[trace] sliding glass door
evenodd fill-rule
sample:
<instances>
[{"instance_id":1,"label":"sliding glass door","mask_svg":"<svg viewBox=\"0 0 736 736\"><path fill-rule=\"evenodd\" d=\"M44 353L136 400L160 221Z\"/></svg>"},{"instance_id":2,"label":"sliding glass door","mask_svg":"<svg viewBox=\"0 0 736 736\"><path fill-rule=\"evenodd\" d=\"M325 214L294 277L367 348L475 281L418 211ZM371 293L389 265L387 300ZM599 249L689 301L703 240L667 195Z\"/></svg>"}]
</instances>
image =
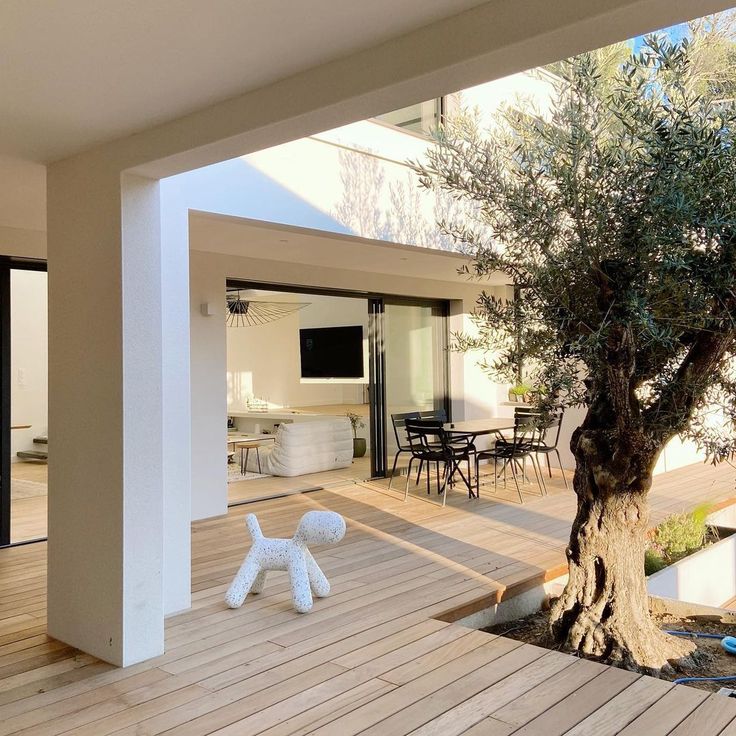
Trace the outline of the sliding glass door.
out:
<instances>
[{"instance_id":1,"label":"sliding glass door","mask_svg":"<svg viewBox=\"0 0 736 736\"><path fill-rule=\"evenodd\" d=\"M410 412L418 412L439 417L449 418L447 332L447 305L443 302L396 300L386 298L382 300L381 351L383 359L381 385L383 410L381 419L384 437L383 475L390 471L397 449L397 441L393 426L392 415Z\"/></svg>"},{"instance_id":2,"label":"sliding glass door","mask_svg":"<svg viewBox=\"0 0 736 736\"><path fill-rule=\"evenodd\" d=\"M280 342L273 337L255 352L267 357L271 346L280 344L298 349L297 328L320 328L363 324L364 346L367 374L355 385L344 385L338 407L332 406L324 398L300 401L303 405L280 401L286 411L298 405L301 411L360 414L369 424L367 441L370 470L365 466L362 477L385 477L390 470L397 447L391 415L406 412L431 412L436 416L449 416L448 335L448 301L396 297L384 295L259 283L228 279L228 294L238 293L244 300L286 302L297 300L301 308L293 312L293 336L286 335ZM234 334L233 345L228 345L228 412L234 424L239 422L245 426L247 413L235 406L235 390L247 376L249 391L253 392L254 369L252 365L235 365L237 353ZM289 382L284 376L268 375L273 387L267 394L270 400ZM299 374L299 354L280 363L287 363ZM289 328L288 318L284 318L272 323L284 332ZM257 329L269 338L269 325L254 328L247 336L255 337ZM354 392L365 384L367 407ZM340 379L334 377L327 382L334 388L339 387ZM259 425L263 425L265 415L257 415ZM303 391L305 378L296 377ZM316 391L320 385L306 387ZM365 436L361 427L359 437Z\"/></svg>"},{"instance_id":3,"label":"sliding glass door","mask_svg":"<svg viewBox=\"0 0 736 736\"><path fill-rule=\"evenodd\" d=\"M42 262L0 258L0 394L2 398L0 416L0 546L46 538L47 518L47 284L46 264Z\"/></svg>"}]
</instances>

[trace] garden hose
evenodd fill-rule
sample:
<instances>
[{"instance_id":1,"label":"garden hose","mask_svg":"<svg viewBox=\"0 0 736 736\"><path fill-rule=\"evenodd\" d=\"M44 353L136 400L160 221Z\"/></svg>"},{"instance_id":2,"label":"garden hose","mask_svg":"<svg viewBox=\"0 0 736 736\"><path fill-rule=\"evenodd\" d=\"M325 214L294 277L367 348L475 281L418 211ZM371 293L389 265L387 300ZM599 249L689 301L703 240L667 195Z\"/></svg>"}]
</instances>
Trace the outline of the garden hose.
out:
<instances>
[{"instance_id":1,"label":"garden hose","mask_svg":"<svg viewBox=\"0 0 736 736\"><path fill-rule=\"evenodd\" d=\"M676 636L692 636L698 638L704 638L717 639L721 640L722 648L729 654L736 655L736 637L718 634L714 634L703 632L695 632L671 630L665 630L665 633ZM673 684L682 684L690 682L698 682L711 681L715 682L722 681L732 681L736 680L736 674L729 676L705 677L684 677L673 680Z\"/></svg>"}]
</instances>

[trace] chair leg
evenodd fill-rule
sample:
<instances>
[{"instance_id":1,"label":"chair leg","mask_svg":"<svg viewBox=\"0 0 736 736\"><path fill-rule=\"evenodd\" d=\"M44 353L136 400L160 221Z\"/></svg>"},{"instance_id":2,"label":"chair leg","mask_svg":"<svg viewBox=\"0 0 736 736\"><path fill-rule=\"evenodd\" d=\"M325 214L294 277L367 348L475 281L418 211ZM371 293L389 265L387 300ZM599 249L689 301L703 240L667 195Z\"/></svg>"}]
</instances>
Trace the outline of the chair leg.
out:
<instances>
[{"instance_id":1,"label":"chair leg","mask_svg":"<svg viewBox=\"0 0 736 736\"><path fill-rule=\"evenodd\" d=\"M569 490L569 488L567 480L565 474L564 469L561 462L561 457L559 451L555 447L555 451L558 461L562 475L565 486L566 489Z\"/></svg>"},{"instance_id":2,"label":"chair leg","mask_svg":"<svg viewBox=\"0 0 736 736\"><path fill-rule=\"evenodd\" d=\"M461 461L457 461L453 460L451 464L453 476L456 471L459 474L461 479L468 489L470 498L474 497L473 496L472 491L472 486L469 478L466 478L462 471L460 464Z\"/></svg>"},{"instance_id":3,"label":"chair leg","mask_svg":"<svg viewBox=\"0 0 736 736\"><path fill-rule=\"evenodd\" d=\"M517 478L513 460L512 460L510 464L511 468L512 476L515 483L518 495L519 495L520 503L523 503L523 498L521 490Z\"/></svg>"},{"instance_id":4,"label":"chair leg","mask_svg":"<svg viewBox=\"0 0 736 736\"><path fill-rule=\"evenodd\" d=\"M549 478L552 479L551 464L549 455L551 453L547 452L543 454L545 457L548 470Z\"/></svg>"},{"instance_id":5,"label":"chair leg","mask_svg":"<svg viewBox=\"0 0 736 736\"><path fill-rule=\"evenodd\" d=\"M401 450L398 450L395 455L391 471L390 479L388 489L391 489L392 482L396 470L399 457L401 453Z\"/></svg>"},{"instance_id":6,"label":"chair leg","mask_svg":"<svg viewBox=\"0 0 736 736\"><path fill-rule=\"evenodd\" d=\"M540 476L542 483L543 492L545 496L548 495L548 488L546 484L546 480L544 477L543 468L540 460L537 457L537 463Z\"/></svg>"},{"instance_id":7,"label":"chair leg","mask_svg":"<svg viewBox=\"0 0 736 736\"><path fill-rule=\"evenodd\" d=\"M257 463L258 470L259 474L262 474L261 464L260 457L259 447L256 447Z\"/></svg>"},{"instance_id":8,"label":"chair leg","mask_svg":"<svg viewBox=\"0 0 736 736\"><path fill-rule=\"evenodd\" d=\"M427 463L426 482L427 490L427 494L430 495L431 491L431 465L429 461Z\"/></svg>"},{"instance_id":9,"label":"chair leg","mask_svg":"<svg viewBox=\"0 0 736 736\"><path fill-rule=\"evenodd\" d=\"M436 475L437 487L439 493L440 483L440 473L439 466L440 464L438 460L436 463Z\"/></svg>"},{"instance_id":10,"label":"chair leg","mask_svg":"<svg viewBox=\"0 0 736 736\"><path fill-rule=\"evenodd\" d=\"M546 495L546 485L544 482L544 477L542 468L538 458L536 459L534 455L530 455L531 462L533 467L537 483L540 489L540 493L542 496Z\"/></svg>"},{"instance_id":11,"label":"chair leg","mask_svg":"<svg viewBox=\"0 0 736 736\"><path fill-rule=\"evenodd\" d=\"M409 490L409 484L411 477L411 472L412 464L414 460L413 455L409 462L407 470L407 475L405 487L405 494L404 501L408 500Z\"/></svg>"},{"instance_id":12,"label":"chair leg","mask_svg":"<svg viewBox=\"0 0 736 736\"><path fill-rule=\"evenodd\" d=\"M446 503L447 494L448 488L448 465L446 461L443 466L442 481L442 487L438 491L442 496L442 507L445 507Z\"/></svg>"},{"instance_id":13,"label":"chair leg","mask_svg":"<svg viewBox=\"0 0 736 736\"><path fill-rule=\"evenodd\" d=\"M416 480L416 485L418 485L419 484L424 462L423 460L420 460L419 467Z\"/></svg>"}]
</instances>

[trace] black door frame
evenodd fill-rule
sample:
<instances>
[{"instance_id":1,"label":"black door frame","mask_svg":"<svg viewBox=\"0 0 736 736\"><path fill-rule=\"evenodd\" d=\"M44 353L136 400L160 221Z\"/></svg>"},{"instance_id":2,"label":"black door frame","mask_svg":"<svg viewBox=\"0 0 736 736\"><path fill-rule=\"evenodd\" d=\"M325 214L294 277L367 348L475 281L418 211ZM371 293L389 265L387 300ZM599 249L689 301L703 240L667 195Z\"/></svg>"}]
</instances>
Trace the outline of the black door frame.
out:
<instances>
[{"instance_id":1,"label":"black door frame","mask_svg":"<svg viewBox=\"0 0 736 736\"><path fill-rule=\"evenodd\" d=\"M434 314L442 319L438 322L441 326L439 336L440 354L439 359L443 362L441 394L437 403L437 408L442 408L451 421L449 351L447 347L449 335L449 300L409 297L373 292L305 286L290 284L262 282L233 278L226 278L226 289L252 289L291 293L366 299L368 311L369 337L369 431L371 442L371 478L385 478L388 471L387 415L386 411L384 321L385 306L389 304L432 307Z\"/></svg>"},{"instance_id":2,"label":"black door frame","mask_svg":"<svg viewBox=\"0 0 736 736\"><path fill-rule=\"evenodd\" d=\"M41 260L0 256L0 547L13 546L34 542L45 541L46 537L10 543L12 505L11 500L11 318L10 288L11 270L47 271L46 261Z\"/></svg>"}]
</instances>

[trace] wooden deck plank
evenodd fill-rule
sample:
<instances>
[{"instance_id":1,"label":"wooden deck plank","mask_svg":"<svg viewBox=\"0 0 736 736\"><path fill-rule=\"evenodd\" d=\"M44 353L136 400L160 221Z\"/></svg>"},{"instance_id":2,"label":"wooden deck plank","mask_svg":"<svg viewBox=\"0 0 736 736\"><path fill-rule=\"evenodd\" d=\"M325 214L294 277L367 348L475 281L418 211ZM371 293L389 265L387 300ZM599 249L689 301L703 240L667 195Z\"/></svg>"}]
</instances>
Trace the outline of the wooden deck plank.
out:
<instances>
[{"instance_id":1,"label":"wooden deck plank","mask_svg":"<svg viewBox=\"0 0 736 736\"><path fill-rule=\"evenodd\" d=\"M548 736L562 736L582 721L605 705L609 701L639 678L641 675L613 668L605 670L599 675L515 732L519 736L537 736L541 734Z\"/></svg>"},{"instance_id":2,"label":"wooden deck plank","mask_svg":"<svg viewBox=\"0 0 736 736\"><path fill-rule=\"evenodd\" d=\"M584 686L588 682L602 673L606 669L604 665L581 659L577 659L568 667L550 677L547 681L536 686L491 713L494 719L518 727L529 722Z\"/></svg>"},{"instance_id":3,"label":"wooden deck plank","mask_svg":"<svg viewBox=\"0 0 736 736\"><path fill-rule=\"evenodd\" d=\"M683 686L674 686L657 702L652 705L628 725L620 731L620 736L664 736L668 734L690 715L709 696L706 691Z\"/></svg>"},{"instance_id":4,"label":"wooden deck plank","mask_svg":"<svg viewBox=\"0 0 736 736\"><path fill-rule=\"evenodd\" d=\"M363 732L367 736L371 734L405 734L410 732L416 736L456 736L488 717L491 713L572 664L574 660L566 655L525 645L490 665L481 668L476 672L449 685L436 695L425 699Z\"/></svg>"},{"instance_id":5,"label":"wooden deck plank","mask_svg":"<svg viewBox=\"0 0 736 736\"><path fill-rule=\"evenodd\" d=\"M510 490L471 501L460 493L451 493L445 510L418 494L408 502L381 483L350 484L313 493L263 501L193 525L192 609L166 620L166 654L123 670L101 663L45 636L45 544L0 551L0 734L169 735L222 734L284 736L308 733L377 736L411 733L551 736L556 733L699 734L731 733L736 725L736 704L695 690L652 680L436 620L454 610L476 610L514 586L526 586L562 565L574 500L555 477L547 498L527 494L521 506ZM254 510L268 535L289 536L303 512L324 507L345 515L349 532L341 545L314 551L334 587L332 597L317 601L309 616L300 616L291 609L288 581L283 574L272 575L262 596L250 597L239 611L226 609L222 597L248 546L242 518ZM694 466L657 477L651 497L653 521L698 503L731 497L736 473L731 469Z\"/></svg>"},{"instance_id":6,"label":"wooden deck plank","mask_svg":"<svg viewBox=\"0 0 736 736\"><path fill-rule=\"evenodd\" d=\"M736 718L736 703L733 699L715 694L711 694L688 716L676 727L670 732L670 736L719 736Z\"/></svg>"},{"instance_id":7,"label":"wooden deck plank","mask_svg":"<svg viewBox=\"0 0 736 736\"><path fill-rule=\"evenodd\" d=\"M567 732L565 736L585 736L593 731L599 736L614 736L619 733L636 718L667 695L675 686L668 682L648 677L642 677L634 682L619 694Z\"/></svg>"},{"instance_id":8,"label":"wooden deck plank","mask_svg":"<svg viewBox=\"0 0 736 736\"><path fill-rule=\"evenodd\" d=\"M475 672L521 647L520 643L499 637L492 639L487 643L460 657L447 663L363 706L315 731L319 736L349 736L353 734L361 733L369 727L402 710L426 696L439 691L456 680L471 673Z\"/></svg>"}]
</instances>

